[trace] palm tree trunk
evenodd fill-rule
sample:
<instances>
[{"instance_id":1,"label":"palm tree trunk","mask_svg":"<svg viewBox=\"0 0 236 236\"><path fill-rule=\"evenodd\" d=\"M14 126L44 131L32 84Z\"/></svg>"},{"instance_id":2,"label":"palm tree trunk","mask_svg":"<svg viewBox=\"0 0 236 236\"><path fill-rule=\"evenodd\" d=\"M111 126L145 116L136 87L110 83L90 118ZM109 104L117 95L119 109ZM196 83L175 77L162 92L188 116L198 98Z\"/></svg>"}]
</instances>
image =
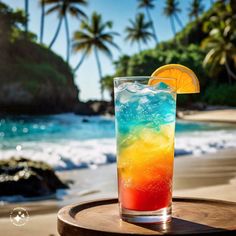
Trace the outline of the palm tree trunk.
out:
<instances>
[{"instance_id":1,"label":"palm tree trunk","mask_svg":"<svg viewBox=\"0 0 236 236\"><path fill-rule=\"evenodd\" d=\"M156 43L157 44L158 44L158 40L157 35L156 33L154 24L150 13L148 7L146 7L146 10L148 18L151 23L152 30L153 32L153 36Z\"/></svg>"},{"instance_id":2,"label":"palm tree trunk","mask_svg":"<svg viewBox=\"0 0 236 236\"><path fill-rule=\"evenodd\" d=\"M65 21L65 26L66 34L67 42L67 46L66 59L67 63L69 63L70 55L70 39L69 26L66 12L64 17Z\"/></svg>"},{"instance_id":3,"label":"palm tree trunk","mask_svg":"<svg viewBox=\"0 0 236 236\"><path fill-rule=\"evenodd\" d=\"M178 23L181 29L183 28L183 26L182 22L179 17L178 14L175 13L174 16Z\"/></svg>"},{"instance_id":4,"label":"palm tree trunk","mask_svg":"<svg viewBox=\"0 0 236 236\"><path fill-rule=\"evenodd\" d=\"M170 20L172 31L174 35L174 38L176 34L176 30L174 22L173 16L170 16Z\"/></svg>"},{"instance_id":5,"label":"palm tree trunk","mask_svg":"<svg viewBox=\"0 0 236 236\"><path fill-rule=\"evenodd\" d=\"M53 45L59 33L61 26L63 18L61 15L60 17L57 29L53 38L50 44L49 43L49 47L50 49Z\"/></svg>"},{"instance_id":6,"label":"palm tree trunk","mask_svg":"<svg viewBox=\"0 0 236 236\"><path fill-rule=\"evenodd\" d=\"M45 11L45 3L43 0L41 3L41 18L40 33L40 43L42 44L43 43L43 39L44 27Z\"/></svg>"},{"instance_id":7,"label":"palm tree trunk","mask_svg":"<svg viewBox=\"0 0 236 236\"><path fill-rule=\"evenodd\" d=\"M101 98L101 100L104 100L104 96L103 91L104 93L102 83L102 73L101 64L99 59L98 52L96 47L94 47L94 52L97 64L99 76L100 78L99 77L100 83Z\"/></svg>"},{"instance_id":8,"label":"palm tree trunk","mask_svg":"<svg viewBox=\"0 0 236 236\"><path fill-rule=\"evenodd\" d=\"M82 64L87 54L87 51L85 51L82 56L75 68L73 70L74 73L77 71Z\"/></svg>"},{"instance_id":9,"label":"palm tree trunk","mask_svg":"<svg viewBox=\"0 0 236 236\"><path fill-rule=\"evenodd\" d=\"M29 6L29 1L27 0L25 0L25 13L26 17L25 28L25 38L27 38L28 32L28 23L29 9L28 10Z\"/></svg>"},{"instance_id":10,"label":"palm tree trunk","mask_svg":"<svg viewBox=\"0 0 236 236\"><path fill-rule=\"evenodd\" d=\"M195 19L199 25L199 16L197 12L195 15Z\"/></svg>"},{"instance_id":11,"label":"palm tree trunk","mask_svg":"<svg viewBox=\"0 0 236 236\"><path fill-rule=\"evenodd\" d=\"M137 42L139 53L141 52L141 44L139 40Z\"/></svg>"},{"instance_id":12,"label":"palm tree trunk","mask_svg":"<svg viewBox=\"0 0 236 236\"><path fill-rule=\"evenodd\" d=\"M231 77L236 80L236 76L230 68L229 64L228 63L227 59L226 58L225 64L226 70L229 77L229 82L231 85Z\"/></svg>"}]
</instances>

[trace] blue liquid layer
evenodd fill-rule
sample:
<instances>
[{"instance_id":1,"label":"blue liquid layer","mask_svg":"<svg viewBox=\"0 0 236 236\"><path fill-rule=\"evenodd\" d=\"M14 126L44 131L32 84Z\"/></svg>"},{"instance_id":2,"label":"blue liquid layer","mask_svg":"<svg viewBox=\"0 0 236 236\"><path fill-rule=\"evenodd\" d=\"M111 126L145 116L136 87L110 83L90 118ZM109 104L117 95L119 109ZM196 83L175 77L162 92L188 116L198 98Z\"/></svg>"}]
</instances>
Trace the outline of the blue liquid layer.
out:
<instances>
[{"instance_id":1,"label":"blue liquid layer","mask_svg":"<svg viewBox=\"0 0 236 236\"><path fill-rule=\"evenodd\" d=\"M115 101L116 109L116 116L118 132L124 134L128 133L135 127L139 126L143 126L153 128L159 130L161 125L170 123L175 122L176 104L176 95L169 90L168 86L163 83L160 83L158 88L151 89L149 86L139 85L138 88L134 89L132 84L127 84L126 88L123 84L123 89L116 91L116 97Z\"/></svg>"}]
</instances>

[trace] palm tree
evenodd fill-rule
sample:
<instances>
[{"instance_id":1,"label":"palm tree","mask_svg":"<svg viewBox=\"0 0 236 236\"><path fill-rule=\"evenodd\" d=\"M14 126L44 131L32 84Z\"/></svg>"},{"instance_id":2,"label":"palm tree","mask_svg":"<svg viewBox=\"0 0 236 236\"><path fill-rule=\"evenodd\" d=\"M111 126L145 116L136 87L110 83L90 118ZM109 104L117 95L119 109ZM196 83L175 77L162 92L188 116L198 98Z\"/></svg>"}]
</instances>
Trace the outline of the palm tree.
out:
<instances>
[{"instance_id":1,"label":"palm tree","mask_svg":"<svg viewBox=\"0 0 236 236\"><path fill-rule=\"evenodd\" d=\"M43 41L44 26L45 12L45 0L40 0L41 8L41 17L40 32L40 42L42 45Z\"/></svg>"},{"instance_id":2,"label":"palm tree","mask_svg":"<svg viewBox=\"0 0 236 236\"><path fill-rule=\"evenodd\" d=\"M138 8L145 8L148 19L151 23L152 31L154 39L156 43L157 44L158 44L158 40L157 35L155 29L155 28L150 12L150 10L154 8L155 7L154 4L154 0L138 0L139 4L138 3Z\"/></svg>"},{"instance_id":3,"label":"palm tree","mask_svg":"<svg viewBox=\"0 0 236 236\"><path fill-rule=\"evenodd\" d=\"M112 28L112 22L110 21L103 22L101 15L95 12L93 12L90 20L82 20L81 25L81 29L74 33L73 42L73 52L83 52L82 57L77 65L74 70L75 72L79 68L82 63L84 58L93 52L94 53L98 69L98 72L100 80L101 97L103 101L103 91L104 89L102 85L102 70L101 63L99 57L99 51L106 55L110 58L112 58L112 54L108 46L112 46L118 49L120 48L114 42L114 36L120 35L114 31L106 30Z\"/></svg>"},{"instance_id":4,"label":"palm tree","mask_svg":"<svg viewBox=\"0 0 236 236\"><path fill-rule=\"evenodd\" d=\"M135 21L134 21L130 19L129 21L131 25L131 26L126 27L125 32L126 30L127 35L125 39L126 40L131 42L132 45L135 42L137 42L139 52L141 52L141 42L147 44L148 40L151 40L149 39L153 38L153 34L149 31L149 29L151 26L151 22L145 22L145 19L144 14L140 13L136 15Z\"/></svg>"},{"instance_id":5,"label":"palm tree","mask_svg":"<svg viewBox=\"0 0 236 236\"><path fill-rule=\"evenodd\" d=\"M231 65L232 65L236 64L236 44L235 23L232 16L231 20L228 20L231 18L229 18L225 20L218 21L219 25L217 28L213 28L210 32L208 37L204 40L202 44L203 48L207 49L209 51L208 52L203 62L203 65L206 66L208 65L210 68L210 72L216 72L219 66L220 65L225 67L228 76L229 82L230 84L231 82L231 78L236 79L236 75L234 71L231 69Z\"/></svg>"},{"instance_id":6,"label":"palm tree","mask_svg":"<svg viewBox=\"0 0 236 236\"><path fill-rule=\"evenodd\" d=\"M25 37L27 37L28 33L28 23L29 9L29 1L27 0L25 0L25 13L26 17L25 28Z\"/></svg>"},{"instance_id":7,"label":"palm tree","mask_svg":"<svg viewBox=\"0 0 236 236\"><path fill-rule=\"evenodd\" d=\"M200 0L193 0L190 6L189 11L189 16L191 20L193 16L198 22L199 16L204 10L204 6L202 5L202 1Z\"/></svg>"},{"instance_id":8,"label":"palm tree","mask_svg":"<svg viewBox=\"0 0 236 236\"><path fill-rule=\"evenodd\" d=\"M182 29L183 25L178 15L181 11L182 10L178 7L179 3L178 0L166 0L166 5L164 9L164 14L171 19L170 20L170 21L172 29L174 35L176 35L176 29L174 20L174 18Z\"/></svg>"},{"instance_id":9,"label":"palm tree","mask_svg":"<svg viewBox=\"0 0 236 236\"><path fill-rule=\"evenodd\" d=\"M65 23L66 38L67 40L67 51L66 58L67 62L69 62L70 52L70 42L68 18L67 19L68 14L75 17L84 19L87 18L86 14L77 6L86 6L87 4L87 0L44 0L46 5L52 5L50 9L45 14L49 14L53 12L57 12L59 17L59 20L57 28L54 36L50 44L49 43L49 48L51 48L55 42L58 36L61 26L63 19Z\"/></svg>"}]
</instances>

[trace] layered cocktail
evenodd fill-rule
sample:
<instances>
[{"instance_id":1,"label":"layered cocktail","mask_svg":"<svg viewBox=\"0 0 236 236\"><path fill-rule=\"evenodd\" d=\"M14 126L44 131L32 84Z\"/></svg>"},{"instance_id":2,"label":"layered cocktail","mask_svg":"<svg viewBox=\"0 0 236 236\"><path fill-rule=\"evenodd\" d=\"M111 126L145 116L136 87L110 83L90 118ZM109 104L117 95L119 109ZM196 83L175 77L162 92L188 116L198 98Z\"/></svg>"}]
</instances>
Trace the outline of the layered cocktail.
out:
<instances>
[{"instance_id":1,"label":"layered cocktail","mask_svg":"<svg viewBox=\"0 0 236 236\"><path fill-rule=\"evenodd\" d=\"M116 99L117 142L119 197L123 218L132 211L142 211L142 214L146 214L150 215L150 211L153 211L153 217L156 218L156 212L161 209L165 209L166 213L170 215L170 209L172 197L172 183L173 169L174 147L174 140L176 101L176 95L174 91L164 83L161 82L155 86L148 86L147 83L150 78L116 78L117 85L115 93ZM137 221L137 216L132 219Z\"/></svg>"},{"instance_id":2,"label":"layered cocktail","mask_svg":"<svg viewBox=\"0 0 236 236\"><path fill-rule=\"evenodd\" d=\"M172 186L174 151L175 118L176 114L176 85L178 81L174 78L163 78L154 76L152 77L125 77L115 78L115 108L116 120L117 154L118 184L120 211L121 218L127 221L134 222L148 223L153 222L165 222L171 219Z\"/></svg>"}]
</instances>

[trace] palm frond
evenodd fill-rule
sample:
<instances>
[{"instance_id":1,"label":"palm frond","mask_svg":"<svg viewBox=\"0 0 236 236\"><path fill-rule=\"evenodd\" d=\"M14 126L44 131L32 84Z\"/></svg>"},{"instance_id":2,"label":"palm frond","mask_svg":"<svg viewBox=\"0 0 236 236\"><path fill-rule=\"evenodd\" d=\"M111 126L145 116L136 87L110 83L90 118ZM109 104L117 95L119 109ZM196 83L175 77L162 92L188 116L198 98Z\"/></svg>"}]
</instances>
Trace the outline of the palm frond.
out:
<instances>
[{"instance_id":1,"label":"palm frond","mask_svg":"<svg viewBox=\"0 0 236 236\"><path fill-rule=\"evenodd\" d=\"M119 34L113 31L107 31L107 29L112 27L112 22L108 21L104 22L102 20L102 16L94 11L90 19L82 20L80 28L82 29L80 30L79 30L74 33L73 40L73 49L78 51L85 50L85 48L88 48L91 53L92 49L90 48L95 48L99 51L111 58L112 54L110 50L109 51L109 46L115 47L115 48L119 49L118 45L115 44L114 40L114 36L120 35ZM78 45L81 44L81 46Z\"/></svg>"},{"instance_id":2,"label":"palm frond","mask_svg":"<svg viewBox=\"0 0 236 236\"><path fill-rule=\"evenodd\" d=\"M46 4L58 4L63 1L59 0L40 0L41 4L43 2Z\"/></svg>"},{"instance_id":3,"label":"palm frond","mask_svg":"<svg viewBox=\"0 0 236 236\"><path fill-rule=\"evenodd\" d=\"M87 40L91 39L91 35L88 34L82 31L76 31L73 36L73 41L86 40Z\"/></svg>"},{"instance_id":4,"label":"palm frond","mask_svg":"<svg viewBox=\"0 0 236 236\"><path fill-rule=\"evenodd\" d=\"M70 14L75 17L80 18L87 19L87 15L80 9L79 8L74 6L70 6L69 9Z\"/></svg>"},{"instance_id":5,"label":"palm frond","mask_svg":"<svg viewBox=\"0 0 236 236\"><path fill-rule=\"evenodd\" d=\"M60 12L60 7L61 9L60 5L57 5L53 6L46 11L46 14L49 14L55 12Z\"/></svg>"},{"instance_id":6,"label":"palm frond","mask_svg":"<svg viewBox=\"0 0 236 236\"><path fill-rule=\"evenodd\" d=\"M179 12L181 12L181 10L178 6L179 4L178 0L166 0L165 6L164 9L164 14L168 17L169 17Z\"/></svg>"},{"instance_id":7,"label":"palm frond","mask_svg":"<svg viewBox=\"0 0 236 236\"><path fill-rule=\"evenodd\" d=\"M114 44L113 37L112 35L101 35L100 37L103 41L104 39L104 42L112 46L118 50L120 50L119 46L115 43Z\"/></svg>"},{"instance_id":8,"label":"palm frond","mask_svg":"<svg viewBox=\"0 0 236 236\"><path fill-rule=\"evenodd\" d=\"M79 42L73 42L72 44L72 48L74 52L85 51L91 52L92 51L92 47L90 43L90 41L81 41Z\"/></svg>"},{"instance_id":9,"label":"palm frond","mask_svg":"<svg viewBox=\"0 0 236 236\"><path fill-rule=\"evenodd\" d=\"M99 42L95 45L93 46L95 47L101 52L105 55L110 58L112 58L112 54L108 47L102 42Z\"/></svg>"},{"instance_id":10,"label":"palm frond","mask_svg":"<svg viewBox=\"0 0 236 236\"><path fill-rule=\"evenodd\" d=\"M153 9L155 7L154 2L154 0L138 0L138 8L146 8Z\"/></svg>"},{"instance_id":11,"label":"palm frond","mask_svg":"<svg viewBox=\"0 0 236 236\"><path fill-rule=\"evenodd\" d=\"M81 5L86 6L88 5L88 1L86 0L64 0L67 1L71 4L77 4L83 6Z\"/></svg>"},{"instance_id":12,"label":"palm frond","mask_svg":"<svg viewBox=\"0 0 236 236\"><path fill-rule=\"evenodd\" d=\"M130 20L129 21L131 25L126 27L125 30L126 34L125 40L130 41L131 43L131 44L136 41L136 42L140 42L141 41L145 43L153 37L153 34L148 30L150 29L152 25L151 22L146 22L145 19L144 14L137 14L135 20L136 21Z\"/></svg>"}]
</instances>

